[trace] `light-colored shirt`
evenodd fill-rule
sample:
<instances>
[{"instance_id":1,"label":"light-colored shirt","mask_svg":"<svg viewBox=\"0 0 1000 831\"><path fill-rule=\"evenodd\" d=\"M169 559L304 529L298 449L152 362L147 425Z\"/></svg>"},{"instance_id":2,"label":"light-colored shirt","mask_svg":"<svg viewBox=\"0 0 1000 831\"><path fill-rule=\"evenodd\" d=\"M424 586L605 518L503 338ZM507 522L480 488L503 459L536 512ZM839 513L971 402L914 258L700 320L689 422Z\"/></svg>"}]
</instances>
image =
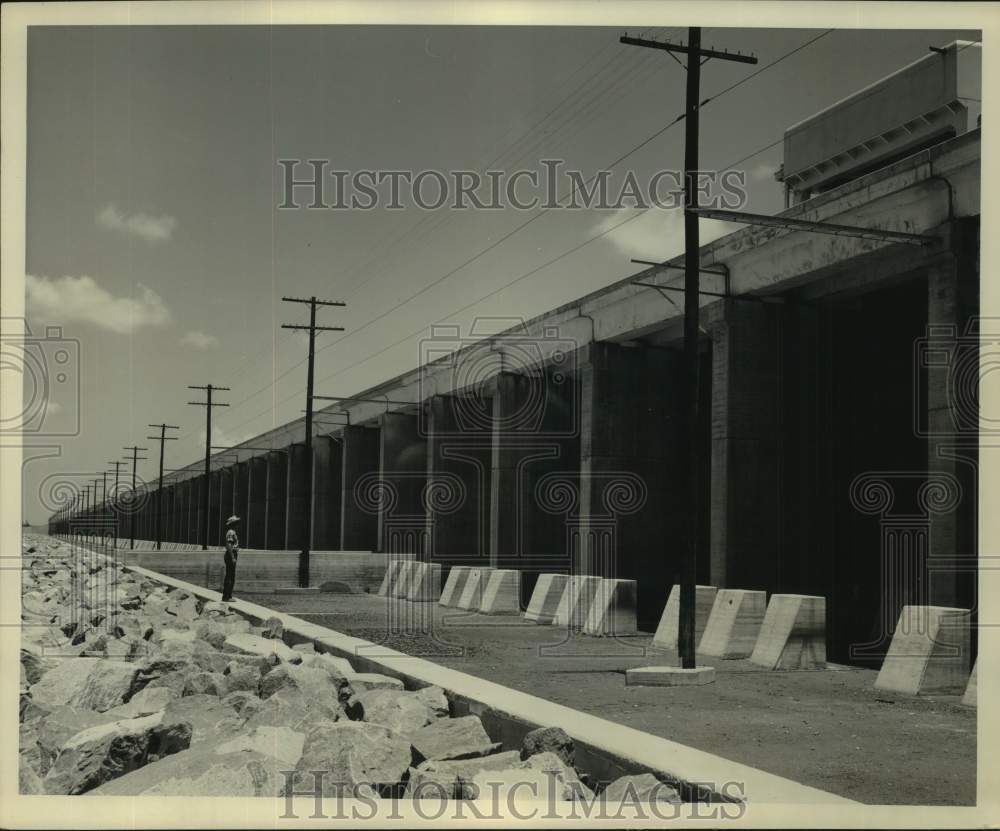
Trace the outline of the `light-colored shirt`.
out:
<instances>
[{"instance_id":1,"label":"light-colored shirt","mask_svg":"<svg viewBox=\"0 0 1000 831\"><path fill-rule=\"evenodd\" d=\"M227 529L225 537L225 544L227 552L238 553L239 547L239 539L234 529Z\"/></svg>"}]
</instances>

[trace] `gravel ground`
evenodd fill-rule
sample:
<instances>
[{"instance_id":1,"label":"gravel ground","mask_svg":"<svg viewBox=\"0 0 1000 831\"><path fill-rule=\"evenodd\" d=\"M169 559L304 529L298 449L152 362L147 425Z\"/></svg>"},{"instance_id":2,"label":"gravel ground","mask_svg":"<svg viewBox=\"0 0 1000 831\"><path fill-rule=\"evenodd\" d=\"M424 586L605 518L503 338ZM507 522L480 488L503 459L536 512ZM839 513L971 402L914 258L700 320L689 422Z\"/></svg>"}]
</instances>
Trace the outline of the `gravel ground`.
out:
<instances>
[{"instance_id":1,"label":"gravel ground","mask_svg":"<svg viewBox=\"0 0 1000 831\"><path fill-rule=\"evenodd\" d=\"M567 639L566 629L532 624L517 618L487 617L429 604L400 603L391 610L384 598L366 595L312 595L250 594L237 592L238 597L496 682L809 785L870 804L971 805L976 799L976 713L954 697L908 697L874 689L875 671L837 666L824 671L767 672L744 661L703 660L719 668L714 685L677 689L625 687L624 670L631 667L675 662L667 653L648 651L650 634L615 640L584 637Z\"/></svg>"}]
</instances>

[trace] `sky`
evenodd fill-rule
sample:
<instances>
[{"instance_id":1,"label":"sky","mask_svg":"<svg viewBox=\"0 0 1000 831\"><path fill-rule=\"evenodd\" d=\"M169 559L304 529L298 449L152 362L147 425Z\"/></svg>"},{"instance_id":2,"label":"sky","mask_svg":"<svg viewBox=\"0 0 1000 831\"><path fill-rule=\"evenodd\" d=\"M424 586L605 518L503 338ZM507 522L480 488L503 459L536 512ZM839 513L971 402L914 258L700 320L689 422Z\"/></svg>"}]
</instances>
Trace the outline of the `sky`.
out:
<instances>
[{"instance_id":1,"label":"sky","mask_svg":"<svg viewBox=\"0 0 1000 831\"><path fill-rule=\"evenodd\" d=\"M517 231L533 212L422 210L282 210L282 159L329 159L329 167L345 170L539 169L540 160L557 158L588 176L616 161L674 120L683 110L684 71L666 52L619 45L620 28L355 26L215 27L33 27L28 36L26 309L28 329L52 348L65 341L71 370L61 386L54 383L43 432L60 435L25 453L24 510L30 522L44 522L57 480L90 481L134 444L150 448L139 468L140 479L155 480L157 453L149 423L179 425L167 449L167 469L196 462L204 453L204 408L187 405L203 397L186 386L211 383L231 387L214 413L213 444L231 445L299 417L304 406L306 339L280 325L307 322L306 307L281 302L282 295L315 296L348 304L319 312L319 323L346 329L317 336L316 393L348 396L416 366L431 323L458 323L464 332L484 318L509 322L534 316L639 271L629 258L665 259L683 250L678 212L621 210L548 210ZM702 94L714 94L760 72L706 105L701 114L701 168L746 170L749 212L773 213L783 209L782 187L774 178L785 128L955 38L976 39L973 32L758 29L705 29L703 45L755 53L758 66L710 60L703 68ZM616 176L682 169L684 131L680 121L613 167ZM661 28L629 31L678 41L685 30ZM728 230L720 223L702 221L703 242Z\"/></svg>"}]
</instances>

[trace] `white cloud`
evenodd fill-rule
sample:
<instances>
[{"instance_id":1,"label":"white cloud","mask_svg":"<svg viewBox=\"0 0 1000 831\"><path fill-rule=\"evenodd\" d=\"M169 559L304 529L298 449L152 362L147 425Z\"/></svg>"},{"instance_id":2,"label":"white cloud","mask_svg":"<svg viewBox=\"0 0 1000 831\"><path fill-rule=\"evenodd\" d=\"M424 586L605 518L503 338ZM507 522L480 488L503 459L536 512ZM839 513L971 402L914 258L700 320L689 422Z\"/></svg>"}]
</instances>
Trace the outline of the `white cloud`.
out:
<instances>
[{"instance_id":1,"label":"white cloud","mask_svg":"<svg viewBox=\"0 0 1000 831\"><path fill-rule=\"evenodd\" d=\"M194 347L194 348L203 350L211 348L218 344L218 338L212 335L203 333L195 330L190 330L180 340L180 344Z\"/></svg>"},{"instance_id":2,"label":"white cloud","mask_svg":"<svg viewBox=\"0 0 1000 831\"><path fill-rule=\"evenodd\" d=\"M161 298L149 288L137 283L138 297L116 297L101 287L89 276L66 276L56 279L27 274L26 279L26 297L29 313L45 316L51 323L86 322L119 334L129 334L142 327L167 325L171 319L170 311Z\"/></svg>"},{"instance_id":3,"label":"white cloud","mask_svg":"<svg viewBox=\"0 0 1000 831\"><path fill-rule=\"evenodd\" d=\"M233 447L239 444L246 442L255 437L257 433L244 430L232 434L217 425L213 425L212 436L212 445L216 447ZM204 447L206 433L204 428L200 428L198 435L198 443L200 447Z\"/></svg>"},{"instance_id":4,"label":"white cloud","mask_svg":"<svg viewBox=\"0 0 1000 831\"><path fill-rule=\"evenodd\" d=\"M634 208L622 208L602 218L593 229L595 233L603 233L614 227L605 237L626 257L644 259L664 259L677 253L683 245L683 226L681 210L652 209L643 213Z\"/></svg>"},{"instance_id":5,"label":"white cloud","mask_svg":"<svg viewBox=\"0 0 1000 831\"><path fill-rule=\"evenodd\" d=\"M175 217L167 215L154 217L141 212L130 215L125 215L118 211L114 204L108 204L103 211L97 215L97 221L99 225L105 228L130 234L138 237L148 242L160 242L171 239L177 221Z\"/></svg>"},{"instance_id":6,"label":"white cloud","mask_svg":"<svg viewBox=\"0 0 1000 831\"><path fill-rule=\"evenodd\" d=\"M753 181L768 181L775 182L774 175L776 171L776 167L772 165L762 163L756 165L749 173L749 178Z\"/></svg>"},{"instance_id":7,"label":"white cloud","mask_svg":"<svg viewBox=\"0 0 1000 831\"><path fill-rule=\"evenodd\" d=\"M684 241L683 212L679 209L665 209L653 208L626 222L629 216L639 212L633 208L622 208L604 217L592 229L594 233L603 233L614 227L605 237L627 258L663 261L683 253ZM701 246L742 227L735 224L716 220L700 219L699 224Z\"/></svg>"}]
</instances>

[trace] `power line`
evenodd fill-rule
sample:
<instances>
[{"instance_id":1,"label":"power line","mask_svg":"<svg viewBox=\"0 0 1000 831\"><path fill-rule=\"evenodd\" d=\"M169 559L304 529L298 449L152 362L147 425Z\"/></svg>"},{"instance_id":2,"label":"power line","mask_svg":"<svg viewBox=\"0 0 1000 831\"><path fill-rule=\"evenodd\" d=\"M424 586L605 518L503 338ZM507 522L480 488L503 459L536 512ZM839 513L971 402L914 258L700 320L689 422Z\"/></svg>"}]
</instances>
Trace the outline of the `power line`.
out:
<instances>
[{"instance_id":1,"label":"power line","mask_svg":"<svg viewBox=\"0 0 1000 831\"><path fill-rule=\"evenodd\" d=\"M205 390L206 394L206 402L188 402L189 405L206 407L206 439L204 465L204 492L203 497L204 521L202 549L207 551L209 543L210 493L212 412L213 407L224 406L229 407L227 403L213 401L213 392L220 391L230 391L229 387L209 385L189 385L188 389Z\"/></svg>"},{"instance_id":2,"label":"power line","mask_svg":"<svg viewBox=\"0 0 1000 831\"><path fill-rule=\"evenodd\" d=\"M549 212L551 208L541 207L539 211L503 236L457 266L384 312L369 320L344 337L337 339L318 350L320 352L359 333L423 294L502 244L539 218ZM753 79L832 33L833 29L825 31L790 50L743 79L711 95L700 103L698 107L704 107L707 103L718 99ZM682 121L685 116L683 112L621 155L610 164L605 166L602 170L610 170ZM425 330L427 326L423 326L413 334L393 344L322 379L326 381L363 363L379 355ZM537 271L535 270L526 274L448 315L452 316L496 294ZM263 387L237 404L243 404L270 387L300 365L303 360L276 377L270 384ZM596 174L581 185L574 185L568 195L571 199L580 187L584 187L592 183L599 174ZM637 218L649 210L648 208L630 217L627 221ZM249 420L241 422L240 427L264 414L265 410ZM554 262L578 249L574 248L550 262ZM279 404L290 400L290 396L280 400ZM563 197L557 196L556 202L561 202ZM597 239L608 231L592 238ZM608 230L613 230L617 225Z\"/></svg>"},{"instance_id":3,"label":"power line","mask_svg":"<svg viewBox=\"0 0 1000 831\"><path fill-rule=\"evenodd\" d=\"M368 260L357 269L355 269L353 273L357 274L368 265L387 255L389 249L393 248L399 242L408 234L415 231L420 226L428 222L433 223L434 215L428 214L417 222L383 249L382 253ZM234 407L238 407L260 394L281 380L286 377L306 360L302 359L273 378L270 383L263 386L240 401L235 403ZM450 214L444 214L437 223L430 228L412 244L421 241L455 217ZM559 106L566 103L566 98L561 104L550 110L544 118L522 136L522 139L530 135L532 131L537 130L544 121L557 110ZM484 165L486 169L497 162L513 148L509 148L499 156ZM363 281L357 285L348 293L348 297L353 296L356 290L371 281ZM592 108L600 105L599 97L589 102L589 106ZM601 70L598 71L585 80L579 89L585 86L588 81L597 76ZM569 122L564 122L556 131L560 130ZM604 64L601 69L608 65L609 61ZM572 115L569 120L578 116ZM606 90L602 95L607 93L610 90ZM185 434L185 438L190 434Z\"/></svg>"}]
</instances>

